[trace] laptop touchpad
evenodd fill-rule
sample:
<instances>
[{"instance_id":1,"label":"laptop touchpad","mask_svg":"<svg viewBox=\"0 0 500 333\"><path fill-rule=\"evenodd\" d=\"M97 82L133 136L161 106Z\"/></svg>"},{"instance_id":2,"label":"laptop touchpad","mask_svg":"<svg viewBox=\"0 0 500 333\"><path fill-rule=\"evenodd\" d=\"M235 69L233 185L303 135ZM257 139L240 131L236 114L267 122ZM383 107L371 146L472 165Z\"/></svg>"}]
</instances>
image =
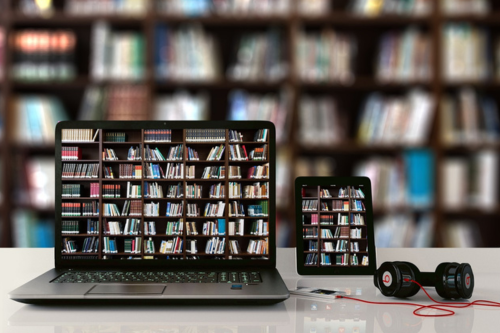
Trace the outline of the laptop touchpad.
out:
<instances>
[{"instance_id":1,"label":"laptop touchpad","mask_svg":"<svg viewBox=\"0 0 500 333\"><path fill-rule=\"evenodd\" d=\"M98 284L92 289L87 294L113 294L117 295L122 294L162 294L166 286L164 285L125 284L124 284Z\"/></svg>"}]
</instances>

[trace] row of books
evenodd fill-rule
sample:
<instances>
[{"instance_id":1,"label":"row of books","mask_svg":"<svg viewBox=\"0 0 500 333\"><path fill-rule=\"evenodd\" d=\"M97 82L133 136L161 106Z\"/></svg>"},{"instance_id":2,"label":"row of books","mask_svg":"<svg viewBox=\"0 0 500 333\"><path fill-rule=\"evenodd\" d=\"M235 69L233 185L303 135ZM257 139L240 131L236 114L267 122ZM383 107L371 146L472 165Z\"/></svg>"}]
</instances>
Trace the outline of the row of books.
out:
<instances>
[{"instance_id":1,"label":"row of books","mask_svg":"<svg viewBox=\"0 0 500 333\"><path fill-rule=\"evenodd\" d=\"M145 203L143 212L144 216L160 216L160 205L161 204L152 202L150 203ZM170 216L171 211L170 209L174 210L178 210L178 209L182 210L182 205L180 204L176 204L168 205L167 203L167 216ZM180 215L173 214L172 216L178 216Z\"/></svg>"},{"instance_id":2,"label":"row of books","mask_svg":"<svg viewBox=\"0 0 500 333\"><path fill-rule=\"evenodd\" d=\"M91 164L63 163L62 172L62 178L99 178L99 164L97 163Z\"/></svg>"},{"instance_id":3,"label":"row of books","mask_svg":"<svg viewBox=\"0 0 500 333\"><path fill-rule=\"evenodd\" d=\"M168 253L172 253L174 254L183 252L183 248L184 242L182 238L178 237L175 238L167 241L163 240L160 247L160 253L166 254Z\"/></svg>"},{"instance_id":4,"label":"row of books","mask_svg":"<svg viewBox=\"0 0 500 333\"><path fill-rule=\"evenodd\" d=\"M106 235L140 235L140 227L141 219L127 219L124 226L123 222L109 221L105 220L103 224L103 233Z\"/></svg>"},{"instance_id":5,"label":"row of books","mask_svg":"<svg viewBox=\"0 0 500 333\"><path fill-rule=\"evenodd\" d=\"M302 200L302 210L305 211L317 211L318 204L318 200Z\"/></svg>"},{"instance_id":6,"label":"row of books","mask_svg":"<svg viewBox=\"0 0 500 333\"><path fill-rule=\"evenodd\" d=\"M201 177L201 179L224 179L225 177L225 166L211 166L213 167L207 166L209 167L205 167ZM187 167L186 174L187 178L195 178L195 166L189 166L189 170ZM231 166L230 165L230 170L235 167Z\"/></svg>"},{"instance_id":7,"label":"row of books","mask_svg":"<svg viewBox=\"0 0 500 333\"><path fill-rule=\"evenodd\" d=\"M212 221L208 221L203 223L203 227L202 232L203 235L225 235L226 233L225 220L223 219L217 219L219 220Z\"/></svg>"},{"instance_id":8,"label":"row of books","mask_svg":"<svg viewBox=\"0 0 500 333\"><path fill-rule=\"evenodd\" d=\"M351 213L349 218L349 215L339 213L336 215L326 215L322 214L320 215L316 214L312 214L302 215L302 224L316 224L327 225L349 225L349 220L351 225L363 225L365 224L364 220L364 216L361 214L357 214Z\"/></svg>"},{"instance_id":9,"label":"row of books","mask_svg":"<svg viewBox=\"0 0 500 333\"><path fill-rule=\"evenodd\" d=\"M209 114L210 100L209 96L206 92L192 93L185 91L177 91L169 95L163 95L156 98L153 102L153 111L151 117L154 120L161 120L165 121L174 120L209 120Z\"/></svg>"},{"instance_id":10,"label":"row of books","mask_svg":"<svg viewBox=\"0 0 500 333\"><path fill-rule=\"evenodd\" d=\"M225 0L219 1L215 0L200 0L196 1L186 0L160 0L158 4L158 9L163 12L174 15L190 16L225 15L256 15L260 16L271 15L279 15L288 13L291 8L291 0Z\"/></svg>"},{"instance_id":11,"label":"row of books","mask_svg":"<svg viewBox=\"0 0 500 333\"><path fill-rule=\"evenodd\" d=\"M202 198L202 190L203 186L202 185L198 185L195 184L191 185L186 185L186 198Z\"/></svg>"},{"instance_id":12,"label":"row of books","mask_svg":"<svg viewBox=\"0 0 500 333\"><path fill-rule=\"evenodd\" d=\"M429 80L431 77L432 69L431 62L432 56L431 40L429 36L421 32L415 28L412 27L402 32L391 32L383 35L380 44L380 49L378 54L377 71L376 75L377 79L383 82L396 81Z\"/></svg>"},{"instance_id":13,"label":"row of books","mask_svg":"<svg viewBox=\"0 0 500 333\"><path fill-rule=\"evenodd\" d=\"M345 266L349 265L349 257L350 259L350 266L359 266L359 260L356 253L351 256L347 253L340 255L335 255L335 264L333 265L338 265ZM307 254L304 263L306 265L318 265L318 253L311 253ZM331 260L330 254L320 253L320 266L329 266L333 264ZM363 256L362 260L361 265L368 266L368 256Z\"/></svg>"},{"instance_id":14,"label":"row of books","mask_svg":"<svg viewBox=\"0 0 500 333\"><path fill-rule=\"evenodd\" d=\"M97 201L91 201L93 202L75 203L61 203L62 207L61 214L63 217L80 216L99 216L99 206Z\"/></svg>"},{"instance_id":15,"label":"row of books","mask_svg":"<svg viewBox=\"0 0 500 333\"><path fill-rule=\"evenodd\" d=\"M445 158L441 165L440 175L442 202L445 209L454 210L460 210L469 207L473 207L485 210L495 210L498 206L498 176L497 172L499 164L498 159L498 153L493 150L482 149L467 156L459 157L449 157Z\"/></svg>"},{"instance_id":16,"label":"row of books","mask_svg":"<svg viewBox=\"0 0 500 333\"><path fill-rule=\"evenodd\" d=\"M174 203L168 202L166 206L166 215L164 216L172 216L170 217L182 216L183 212L183 204L181 203ZM159 202L155 205L158 207L156 211L155 212L156 215L149 215L152 216L159 216ZM187 205L187 214L189 217L189 205Z\"/></svg>"},{"instance_id":17,"label":"row of books","mask_svg":"<svg viewBox=\"0 0 500 333\"><path fill-rule=\"evenodd\" d=\"M107 132L106 134L105 132L105 137L104 141L107 142L126 142L126 133L122 132Z\"/></svg>"},{"instance_id":18,"label":"row of books","mask_svg":"<svg viewBox=\"0 0 500 333\"><path fill-rule=\"evenodd\" d=\"M62 129L61 132L61 142L65 143L66 142L94 142L96 139L99 132L99 130L89 129Z\"/></svg>"},{"instance_id":19,"label":"row of books","mask_svg":"<svg viewBox=\"0 0 500 333\"><path fill-rule=\"evenodd\" d=\"M96 121L103 120L149 120L149 109L144 105L149 105L149 93L146 86L138 84L118 84L104 87L97 85L91 85L85 91L77 119L80 120L92 120ZM169 119L160 119L164 121Z\"/></svg>"},{"instance_id":20,"label":"row of books","mask_svg":"<svg viewBox=\"0 0 500 333\"><path fill-rule=\"evenodd\" d=\"M170 129L155 129L151 130L144 130L144 141L147 142L171 142L172 140L172 130Z\"/></svg>"},{"instance_id":21,"label":"row of books","mask_svg":"<svg viewBox=\"0 0 500 333\"><path fill-rule=\"evenodd\" d=\"M411 149L398 156L392 157L374 157L361 162L356 165L354 169L354 175L359 176L368 176L372 181L373 204L375 208L387 208L408 207L427 208L432 206L434 201L434 153L427 149ZM398 178L397 182L391 181Z\"/></svg>"},{"instance_id":22,"label":"row of books","mask_svg":"<svg viewBox=\"0 0 500 333\"><path fill-rule=\"evenodd\" d=\"M179 221L171 221L167 222L167 224L165 234L168 235L182 235L183 233L184 224L181 218ZM153 226L154 233L149 233L153 235L157 233L156 232L155 222L150 222L154 227Z\"/></svg>"},{"instance_id":23,"label":"row of books","mask_svg":"<svg viewBox=\"0 0 500 333\"><path fill-rule=\"evenodd\" d=\"M336 100L330 96L318 96L304 95L299 99L298 114L300 122L299 128L300 138L300 144L307 146L328 146L341 143L347 136L347 118L344 111L340 109Z\"/></svg>"},{"instance_id":24,"label":"row of books","mask_svg":"<svg viewBox=\"0 0 500 333\"><path fill-rule=\"evenodd\" d=\"M435 109L434 101L429 94L420 90L412 90L405 97L386 96L376 93L369 95L364 105L359 122L357 133L357 137L358 141L364 144L392 144L421 145L425 143L429 136Z\"/></svg>"},{"instance_id":25,"label":"row of books","mask_svg":"<svg viewBox=\"0 0 500 333\"><path fill-rule=\"evenodd\" d=\"M225 129L186 129L186 142L225 142Z\"/></svg>"},{"instance_id":26,"label":"row of books","mask_svg":"<svg viewBox=\"0 0 500 333\"><path fill-rule=\"evenodd\" d=\"M66 81L76 78L77 72L74 59L77 39L75 33L69 30L52 31L46 30L24 30L13 33L13 45L14 53L12 71L12 76L16 79L29 81L44 80L62 80Z\"/></svg>"},{"instance_id":27,"label":"row of books","mask_svg":"<svg viewBox=\"0 0 500 333\"><path fill-rule=\"evenodd\" d=\"M492 142L496 142L500 137L500 118L497 104L492 97L481 95L471 88L461 88L456 95L448 94L444 96L441 104L442 108L441 115L441 137L444 143L449 145L458 144L476 144Z\"/></svg>"},{"instance_id":28,"label":"row of books","mask_svg":"<svg viewBox=\"0 0 500 333\"><path fill-rule=\"evenodd\" d=\"M348 10L354 14L366 16L399 15L426 16L430 14L433 8L434 4L432 0L396 0L384 1L362 0L351 0L348 6ZM452 1L455 2L463 3L465 1Z\"/></svg>"},{"instance_id":29,"label":"row of books","mask_svg":"<svg viewBox=\"0 0 500 333\"><path fill-rule=\"evenodd\" d=\"M55 133L54 129L58 121L69 120L66 112L61 102L58 98L40 95L21 95L23 96L14 97L12 102L13 107L11 112L13 123L13 138L16 143L31 145L53 145L55 141Z\"/></svg>"},{"instance_id":30,"label":"row of books","mask_svg":"<svg viewBox=\"0 0 500 333\"><path fill-rule=\"evenodd\" d=\"M144 16L148 11L153 9L167 14L192 17L214 15L220 16L237 15L254 15L258 16L275 15L290 15L294 10L303 15L323 15L331 10L331 4L329 0L271 0L159 0L155 3L150 3L146 1L128 0L66 0L64 9L68 14L81 16L96 15L113 15ZM431 0L393 0L380 2L371 0L352 0L345 3L344 11L348 11L358 15L370 16L389 15L404 15L425 16L430 14L434 5ZM485 15L492 9L488 0L444 0L439 2L442 10L447 15L470 14ZM54 5L52 0L41 2L34 0L20 0L17 7L23 14L49 16L54 12Z\"/></svg>"},{"instance_id":31,"label":"row of books","mask_svg":"<svg viewBox=\"0 0 500 333\"><path fill-rule=\"evenodd\" d=\"M124 0L106 0L102 1L88 0L65 0L65 11L69 14L77 16L107 15L130 15L137 16L146 14L150 7L150 1Z\"/></svg>"},{"instance_id":32,"label":"row of books","mask_svg":"<svg viewBox=\"0 0 500 333\"><path fill-rule=\"evenodd\" d=\"M150 163L146 163L145 173L145 177L149 179L162 179L160 178L169 179L180 179L184 178L183 170L184 170L182 163L168 163L164 165L165 169L165 173L162 167L158 164Z\"/></svg>"},{"instance_id":33,"label":"row of books","mask_svg":"<svg viewBox=\"0 0 500 333\"><path fill-rule=\"evenodd\" d=\"M126 200L123 205L121 212L118 208L117 204L103 203L103 216L142 216L142 204L140 200Z\"/></svg>"},{"instance_id":34,"label":"row of books","mask_svg":"<svg viewBox=\"0 0 500 333\"><path fill-rule=\"evenodd\" d=\"M489 50L488 33L484 30L467 23L453 24L449 23L443 29L442 35L443 50L442 54L443 72L443 78L449 81L472 80L483 80L488 78L492 72L492 54L489 54Z\"/></svg>"},{"instance_id":35,"label":"row of books","mask_svg":"<svg viewBox=\"0 0 500 333\"><path fill-rule=\"evenodd\" d=\"M62 157L61 155L62 160L78 160L82 159L82 149L79 147L71 147L63 146L65 147L61 147L61 151Z\"/></svg>"},{"instance_id":36,"label":"row of books","mask_svg":"<svg viewBox=\"0 0 500 333\"><path fill-rule=\"evenodd\" d=\"M277 29L272 29L265 33L260 33L246 34L241 37L238 44L235 57L236 61L230 65L227 71L227 76L230 80L241 81L276 81L283 80L288 74L288 70L286 62L284 58L285 54L284 35Z\"/></svg>"},{"instance_id":37,"label":"row of books","mask_svg":"<svg viewBox=\"0 0 500 333\"><path fill-rule=\"evenodd\" d=\"M224 254L225 250L225 238L216 237L212 237L214 238L209 239L206 244L205 251L206 254Z\"/></svg>"},{"instance_id":38,"label":"row of books","mask_svg":"<svg viewBox=\"0 0 500 333\"><path fill-rule=\"evenodd\" d=\"M112 31L109 25L105 22L98 22L93 26L92 39L91 63L90 67L91 73L91 77L95 80L103 80L107 79L122 80L135 80L142 79L145 74L145 69L144 38L140 33L131 31L123 32Z\"/></svg>"},{"instance_id":39,"label":"row of books","mask_svg":"<svg viewBox=\"0 0 500 333\"><path fill-rule=\"evenodd\" d=\"M106 185L102 185L102 197L105 198L121 198L121 185L119 184L114 184L108 185L110 184Z\"/></svg>"},{"instance_id":40,"label":"row of books","mask_svg":"<svg viewBox=\"0 0 500 333\"><path fill-rule=\"evenodd\" d=\"M63 235L66 234L80 234L80 221L63 220L62 222L61 231ZM99 222L98 220L94 220L88 219L86 222L86 233L89 234L99 234Z\"/></svg>"},{"instance_id":41,"label":"row of books","mask_svg":"<svg viewBox=\"0 0 500 333\"><path fill-rule=\"evenodd\" d=\"M81 185L79 184L62 184L62 197L80 197L81 195ZM95 183L91 183L91 193L90 197L94 197L92 196L95 195ZM97 185L99 185L98 182ZM97 195L98 197L98 192Z\"/></svg>"},{"instance_id":42,"label":"row of books","mask_svg":"<svg viewBox=\"0 0 500 333\"><path fill-rule=\"evenodd\" d=\"M394 214L388 214L374 220L375 244L379 247L385 247L383 248L394 247L398 248L405 247L432 247L436 238L434 227L434 221L433 217L430 213L416 214L398 212ZM442 237L450 239L453 234L447 234L447 230L443 230ZM473 229L477 229L476 224ZM474 234L470 233L467 237Z\"/></svg>"},{"instance_id":43,"label":"row of books","mask_svg":"<svg viewBox=\"0 0 500 333\"><path fill-rule=\"evenodd\" d=\"M241 90L234 90L229 93L229 107L228 120L236 120L240 121L253 120L265 120L274 122L276 130L276 143L282 143L287 142L289 136L290 124L289 110L291 110L291 103L292 93L289 89L285 88L278 94L266 94L266 95L251 93Z\"/></svg>"},{"instance_id":44,"label":"row of books","mask_svg":"<svg viewBox=\"0 0 500 333\"><path fill-rule=\"evenodd\" d=\"M155 69L156 77L160 79L173 80L185 80L212 81L217 79L220 74L220 68L218 52L218 48L215 39L204 31L201 26L192 26L176 28L167 27L166 25L157 25L155 29Z\"/></svg>"},{"instance_id":45,"label":"row of books","mask_svg":"<svg viewBox=\"0 0 500 333\"><path fill-rule=\"evenodd\" d=\"M320 33L311 33L301 32L298 34L296 47L296 69L298 77L305 82L343 82L348 83L354 81L354 65L356 53L356 41L350 36L327 29Z\"/></svg>"}]
</instances>

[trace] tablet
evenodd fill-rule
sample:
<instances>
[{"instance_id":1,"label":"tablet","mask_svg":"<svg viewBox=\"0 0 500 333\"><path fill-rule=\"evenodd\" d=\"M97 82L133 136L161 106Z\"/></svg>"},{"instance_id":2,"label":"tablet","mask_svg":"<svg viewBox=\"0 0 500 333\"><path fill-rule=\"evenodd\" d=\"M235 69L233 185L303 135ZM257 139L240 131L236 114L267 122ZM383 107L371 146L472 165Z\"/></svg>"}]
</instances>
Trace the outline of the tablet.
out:
<instances>
[{"instance_id":1,"label":"tablet","mask_svg":"<svg viewBox=\"0 0 500 333\"><path fill-rule=\"evenodd\" d=\"M370 179L366 177L298 177L295 181L296 239L297 272L301 275L373 275L376 269L376 257L373 227L373 215Z\"/></svg>"}]
</instances>

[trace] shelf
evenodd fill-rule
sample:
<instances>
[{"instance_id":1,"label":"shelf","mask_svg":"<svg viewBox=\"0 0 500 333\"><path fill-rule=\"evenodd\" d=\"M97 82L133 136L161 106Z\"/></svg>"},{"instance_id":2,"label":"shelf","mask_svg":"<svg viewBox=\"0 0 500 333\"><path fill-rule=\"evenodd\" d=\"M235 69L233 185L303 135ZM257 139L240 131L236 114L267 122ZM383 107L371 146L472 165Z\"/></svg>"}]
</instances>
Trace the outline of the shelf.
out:
<instances>
[{"instance_id":1,"label":"shelf","mask_svg":"<svg viewBox=\"0 0 500 333\"><path fill-rule=\"evenodd\" d=\"M22 81L13 79L11 82L11 87L14 89L33 89L52 90L56 90L58 91L63 90L80 89L84 89L92 83L88 78L82 77L77 78L65 81L47 80L48 81L40 80ZM45 21L39 21L45 23L54 24L53 20L47 20Z\"/></svg>"},{"instance_id":2,"label":"shelf","mask_svg":"<svg viewBox=\"0 0 500 333\"><path fill-rule=\"evenodd\" d=\"M280 15L263 15L259 16L250 14L246 15L215 15L199 16L193 17L189 16L165 14L159 13L154 18L160 22L171 23L198 23L206 25L216 25L247 26L249 25L254 26L284 24L288 22L290 16Z\"/></svg>"},{"instance_id":3,"label":"shelf","mask_svg":"<svg viewBox=\"0 0 500 333\"><path fill-rule=\"evenodd\" d=\"M61 198L64 202L64 200L99 200L99 198L89 197L63 197Z\"/></svg>"},{"instance_id":4,"label":"shelf","mask_svg":"<svg viewBox=\"0 0 500 333\"><path fill-rule=\"evenodd\" d=\"M478 14L467 14L449 15L443 14L442 18L444 22L464 22L476 23L482 25L491 25L495 26L500 25L500 12L494 12L486 15Z\"/></svg>"},{"instance_id":5,"label":"shelf","mask_svg":"<svg viewBox=\"0 0 500 333\"><path fill-rule=\"evenodd\" d=\"M298 17L299 22L306 24L322 25L327 24L346 26L401 26L405 26L417 24L428 25L432 23L432 16L395 15L365 16L353 14L346 12L336 12L327 15L301 16Z\"/></svg>"},{"instance_id":6,"label":"shelf","mask_svg":"<svg viewBox=\"0 0 500 333\"><path fill-rule=\"evenodd\" d=\"M61 234L61 237L98 237L101 235L97 234Z\"/></svg>"},{"instance_id":7,"label":"shelf","mask_svg":"<svg viewBox=\"0 0 500 333\"><path fill-rule=\"evenodd\" d=\"M104 140L103 145L109 146L107 145L138 145L143 143L141 142L110 142L105 141ZM118 130L116 131L121 131L119 130Z\"/></svg>"},{"instance_id":8,"label":"shelf","mask_svg":"<svg viewBox=\"0 0 500 333\"><path fill-rule=\"evenodd\" d=\"M229 235L230 238L260 238L258 237L262 238L269 237L269 235Z\"/></svg>"},{"instance_id":9,"label":"shelf","mask_svg":"<svg viewBox=\"0 0 500 333\"><path fill-rule=\"evenodd\" d=\"M140 27L143 23L146 15L109 15L103 14L81 15L75 15L60 11L56 11L54 14L46 17L42 16L37 16L25 15L19 12L10 13L10 20L15 24L40 24L54 26L92 25L99 20L104 20L113 23L120 23L128 25L132 23Z\"/></svg>"}]
</instances>

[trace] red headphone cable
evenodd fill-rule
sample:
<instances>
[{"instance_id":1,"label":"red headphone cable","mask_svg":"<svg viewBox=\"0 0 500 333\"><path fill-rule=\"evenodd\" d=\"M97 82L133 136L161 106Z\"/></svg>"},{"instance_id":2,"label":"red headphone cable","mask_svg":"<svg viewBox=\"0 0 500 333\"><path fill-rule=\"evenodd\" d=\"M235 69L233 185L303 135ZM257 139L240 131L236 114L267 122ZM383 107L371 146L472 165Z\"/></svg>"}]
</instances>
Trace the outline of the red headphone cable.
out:
<instances>
[{"instance_id":1,"label":"red headphone cable","mask_svg":"<svg viewBox=\"0 0 500 333\"><path fill-rule=\"evenodd\" d=\"M413 314L420 317L442 317L451 316L456 313L452 310L445 308L456 308L460 309L469 307L475 305L479 306L496 307L500 307L500 303L486 300L477 300L469 303L465 302L442 302L434 300L428 293L425 289L419 282L412 280L405 279L406 282L411 281L409 282L415 283L422 289L429 299L437 304L429 305L425 305L414 303L392 302L378 302L368 301L352 297L338 295L334 298L339 299L347 299L369 304L382 305L399 305L414 306L419 307L413 311ZM440 314L422 314L419 312L425 309L432 309L444 312Z\"/></svg>"}]
</instances>

